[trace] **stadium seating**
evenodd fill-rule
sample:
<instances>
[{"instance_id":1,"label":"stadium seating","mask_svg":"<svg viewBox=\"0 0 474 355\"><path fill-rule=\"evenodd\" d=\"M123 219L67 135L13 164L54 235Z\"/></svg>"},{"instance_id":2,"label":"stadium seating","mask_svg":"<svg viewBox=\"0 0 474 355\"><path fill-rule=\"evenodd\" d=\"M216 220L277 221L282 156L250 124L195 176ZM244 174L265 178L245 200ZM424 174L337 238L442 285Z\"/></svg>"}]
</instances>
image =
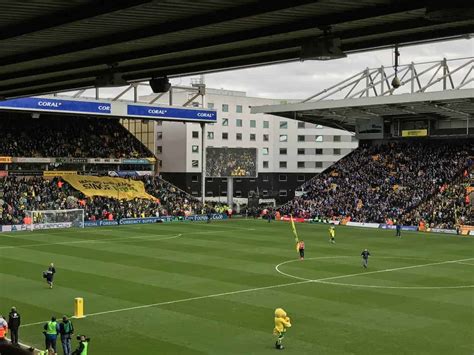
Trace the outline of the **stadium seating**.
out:
<instances>
[{"instance_id":1,"label":"stadium seating","mask_svg":"<svg viewBox=\"0 0 474 355\"><path fill-rule=\"evenodd\" d=\"M408 141L396 141L370 146L363 145L327 170L302 186L306 192L303 196L297 197L282 207L280 211L285 214L291 213L304 217L345 218L354 221L384 223L388 220L400 219L416 225L422 217L435 225L447 224L455 225L455 213L441 213L442 218L428 218L428 214L439 213L438 207L429 208L428 206L435 206L443 200L445 205L453 205L452 201L462 195L462 190L457 183L466 170L472 170L474 145L473 140L432 140L428 141L412 140ZM458 217L469 213L469 206L457 210ZM445 189L440 198L438 194L444 185Z\"/></svg>"},{"instance_id":2,"label":"stadium seating","mask_svg":"<svg viewBox=\"0 0 474 355\"><path fill-rule=\"evenodd\" d=\"M160 202L142 199L136 199L132 201L127 201L103 197L87 198L68 184L58 179L49 180L37 177L32 178L10 177L0 178L0 225L15 224L21 224L25 215L24 211L31 210L48 210L81 208L85 209L85 220L115 219L139 217L161 216L166 215L183 216L188 213L202 213L202 204L194 198L171 184L159 178L159 177L142 177L147 192L157 198Z\"/></svg>"},{"instance_id":3,"label":"stadium seating","mask_svg":"<svg viewBox=\"0 0 474 355\"><path fill-rule=\"evenodd\" d=\"M44 116L37 118L26 116L21 119L5 116L0 121L0 131L2 135L0 142L0 156L23 157L78 157L101 158L127 158L148 157L152 155L143 144L142 144L115 119L100 119L96 118Z\"/></svg>"}]
</instances>

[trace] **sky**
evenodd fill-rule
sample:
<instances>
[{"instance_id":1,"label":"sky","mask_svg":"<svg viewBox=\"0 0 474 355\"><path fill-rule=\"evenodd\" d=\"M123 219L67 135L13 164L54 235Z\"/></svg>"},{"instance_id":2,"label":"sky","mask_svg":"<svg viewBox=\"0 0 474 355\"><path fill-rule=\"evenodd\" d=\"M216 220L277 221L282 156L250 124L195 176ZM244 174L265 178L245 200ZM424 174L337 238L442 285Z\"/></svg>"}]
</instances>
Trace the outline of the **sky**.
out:
<instances>
[{"instance_id":1,"label":"sky","mask_svg":"<svg viewBox=\"0 0 474 355\"><path fill-rule=\"evenodd\" d=\"M353 54L349 54L347 58L328 61L310 61L271 65L254 68L229 71L205 75L206 86L212 88L223 88L229 90L246 91L248 96L283 99L302 99L308 97L345 79L359 72L368 67L393 66L393 50L385 49L368 52ZM474 39L462 39L407 47L401 47L399 60L400 64L408 64L412 62L438 61L444 58L450 59L474 56ZM187 85L191 82L189 77L171 80L173 84Z\"/></svg>"},{"instance_id":2,"label":"sky","mask_svg":"<svg viewBox=\"0 0 474 355\"><path fill-rule=\"evenodd\" d=\"M349 54L346 58L328 61L309 61L270 65L253 68L228 71L204 75L206 87L229 90L246 91L247 96L278 99L304 99L345 79L367 68L374 68L382 66L389 67L393 66L393 48L353 54ZM438 42L421 45L401 47L400 52L399 63L404 64L442 60L444 58L450 59L470 57L474 57L474 39L471 35L470 38ZM101 97L114 97L124 88L113 88L111 89L101 89ZM170 80L173 85L189 86L192 77L184 77ZM139 97L152 93L149 88L139 87ZM85 96L94 96L94 90L88 90ZM132 93L126 95L121 99L132 99Z\"/></svg>"}]
</instances>

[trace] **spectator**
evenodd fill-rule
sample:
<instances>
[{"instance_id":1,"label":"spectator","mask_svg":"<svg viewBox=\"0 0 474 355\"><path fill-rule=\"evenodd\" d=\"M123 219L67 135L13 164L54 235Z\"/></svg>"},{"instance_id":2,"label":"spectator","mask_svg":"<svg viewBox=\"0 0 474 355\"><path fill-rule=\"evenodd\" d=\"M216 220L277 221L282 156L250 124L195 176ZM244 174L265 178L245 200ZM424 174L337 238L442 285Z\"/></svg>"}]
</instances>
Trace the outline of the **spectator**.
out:
<instances>
[{"instance_id":1,"label":"spectator","mask_svg":"<svg viewBox=\"0 0 474 355\"><path fill-rule=\"evenodd\" d=\"M403 141L371 146L362 146L324 172L302 186L306 192L304 196L295 198L281 208L279 212L310 218L339 219L348 219L358 222L369 222L384 223L388 220L403 218L404 224L417 224L420 217L426 217L421 211L416 212L417 207L433 199L443 186L447 187L460 176L464 174L474 150L473 140L441 141L432 141ZM445 223L448 219L453 226L455 222L455 212L451 214L436 210L438 214L438 222ZM460 213L466 213L470 211L459 210ZM444 194L450 193L450 188Z\"/></svg>"}]
</instances>

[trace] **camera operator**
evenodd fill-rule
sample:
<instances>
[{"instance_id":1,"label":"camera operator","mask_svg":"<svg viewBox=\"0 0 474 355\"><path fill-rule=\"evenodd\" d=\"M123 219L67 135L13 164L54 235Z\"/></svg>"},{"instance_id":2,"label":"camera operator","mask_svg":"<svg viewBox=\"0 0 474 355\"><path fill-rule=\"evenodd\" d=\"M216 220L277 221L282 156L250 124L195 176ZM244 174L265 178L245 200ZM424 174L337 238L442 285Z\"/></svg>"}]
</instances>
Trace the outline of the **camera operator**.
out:
<instances>
[{"instance_id":1,"label":"camera operator","mask_svg":"<svg viewBox=\"0 0 474 355\"><path fill-rule=\"evenodd\" d=\"M73 355L87 355L88 353L88 349L90 338L88 338L84 335L80 335L75 339L79 340L79 345L76 350L71 354Z\"/></svg>"}]
</instances>

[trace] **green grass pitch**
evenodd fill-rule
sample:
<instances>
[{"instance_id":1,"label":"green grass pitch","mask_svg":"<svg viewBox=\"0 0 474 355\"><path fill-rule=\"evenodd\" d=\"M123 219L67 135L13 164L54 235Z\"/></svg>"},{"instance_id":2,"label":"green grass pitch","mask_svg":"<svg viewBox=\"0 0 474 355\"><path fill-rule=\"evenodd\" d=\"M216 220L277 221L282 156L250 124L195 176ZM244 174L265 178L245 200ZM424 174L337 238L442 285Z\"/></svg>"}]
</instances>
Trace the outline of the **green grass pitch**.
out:
<instances>
[{"instance_id":1,"label":"green grass pitch","mask_svg":"<svg viewBox=\"0 0 474 355\"><path fill-rule=\"evenodd\" d=\"M246 220L230 220L208 224L187 222L163 224L8 233L0 235L0 311L5 315L11 306L16 306L22 316L23 326L20 330L20 342L43 348L42 322L53 316L72 315L74 297L84 297L86 318L73 321L77 332L91 336L90 354L271 354L276 352L272 333L274 308L283 307L291 317L293 325L284 340L285 354L474 354L474 239L468 237L404 232L402 239L396 239L393 231L338 227L335 246L328 242L327 225L297 224L298 234L306 243L306 260L299 261L289 223ZM57 268L54 290L49 290L41 275L51 261ZM367 271L361 267L360 252L367 247L372 254Z\"/></svg>"}]
</instances>

